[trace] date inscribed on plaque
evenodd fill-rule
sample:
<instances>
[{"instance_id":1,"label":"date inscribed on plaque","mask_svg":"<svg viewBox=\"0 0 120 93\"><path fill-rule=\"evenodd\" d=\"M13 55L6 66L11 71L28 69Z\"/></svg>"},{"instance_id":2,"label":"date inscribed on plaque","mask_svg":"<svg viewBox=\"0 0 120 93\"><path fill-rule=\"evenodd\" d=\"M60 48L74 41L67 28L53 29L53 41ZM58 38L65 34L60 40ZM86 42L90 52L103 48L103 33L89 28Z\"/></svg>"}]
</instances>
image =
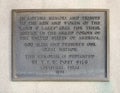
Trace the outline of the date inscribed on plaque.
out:
<instances>
[{"instance_id":1,"label":"date inscribed on plaque","mask_svg":"<svg viewBox=\"0 0 120 93\"><path fill-rule=\"evenodd\" d=\"M108 19L108 11L106 10L101 10L97 9L99 10L13 10L12 13L12 62L12 76L13 80L108 80L108 69L107 65L108 65L107 61L108 57L107 54L108 50L107 46L108 42L107 37L108 39L108 23L107 25Z\"/></svg>"}]
</instances>

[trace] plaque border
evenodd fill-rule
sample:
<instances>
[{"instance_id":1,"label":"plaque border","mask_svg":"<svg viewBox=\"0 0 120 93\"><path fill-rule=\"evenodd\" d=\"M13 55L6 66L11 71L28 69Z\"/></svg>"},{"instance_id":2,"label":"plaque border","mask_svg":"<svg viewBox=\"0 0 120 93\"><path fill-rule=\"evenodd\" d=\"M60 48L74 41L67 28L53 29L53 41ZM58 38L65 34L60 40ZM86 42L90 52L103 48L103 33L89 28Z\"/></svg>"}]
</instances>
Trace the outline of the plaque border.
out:
<instances>
[{"instance_id":1,"label":"plaque border","mask_svg":"<svg viewBox=\"0 0 120 93\"><path fill-rule=\"evenodd\" d=\"M11 33L12 31L11 38L11 80L14 81L58 81L56 82L66 81L75 82L73 81L77 82L75 81L89 82L87 81L92 82L108 82L110 79L110 59L109 61L110 57L110 34L109 29L110 31L109 27L110 23L108 22L110 22L109 17L110 10L108 9L12 9L11 18L11 31L12 29ZM106 31L106 35L107 37L105 43L106 41L106 49L107 47L105 54L106 52L106 58L107 56L105 64L105 74L106 72L104 79L103 78L101 79L93 78L85 79L81 78L71 79L62 79L44 78L46 79L41 78L37 77L39 78L21 78L16 76L16 70L15 63L16 65L15 58L15 51L14 53L15 49L15 41L14 37L15 39L14 31L15 33L14 26L14 13L20 13L22 12L104 12L106 13L105 18L106 16L106 28L105 26Z\"/></svg>"}]
</instances>

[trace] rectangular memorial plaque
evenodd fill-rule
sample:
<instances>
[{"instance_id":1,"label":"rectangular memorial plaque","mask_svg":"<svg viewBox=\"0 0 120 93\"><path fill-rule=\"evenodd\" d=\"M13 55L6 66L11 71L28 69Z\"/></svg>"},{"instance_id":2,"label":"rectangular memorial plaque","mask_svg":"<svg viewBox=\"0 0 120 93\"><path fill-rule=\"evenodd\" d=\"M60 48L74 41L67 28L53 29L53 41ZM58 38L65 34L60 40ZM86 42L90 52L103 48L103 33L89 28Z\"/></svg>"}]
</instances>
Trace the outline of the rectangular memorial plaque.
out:
<instances>
[{"instance_id":1,"label":"rectangular memorial plaque","mask_svg":"<svg viewBox=\"0 0 120 93\"><path fill-rule=\"evenodd\" d=\"M108 25L108 10L104 10L99 9L95 10L75 10L77 9L69 10L58 10L60 9L54 10L13 10L12 13L12 62L13 60L12 69L12 79L15 80L93 80L104 81L108 80Z\"/></svg>"}]
</instances>

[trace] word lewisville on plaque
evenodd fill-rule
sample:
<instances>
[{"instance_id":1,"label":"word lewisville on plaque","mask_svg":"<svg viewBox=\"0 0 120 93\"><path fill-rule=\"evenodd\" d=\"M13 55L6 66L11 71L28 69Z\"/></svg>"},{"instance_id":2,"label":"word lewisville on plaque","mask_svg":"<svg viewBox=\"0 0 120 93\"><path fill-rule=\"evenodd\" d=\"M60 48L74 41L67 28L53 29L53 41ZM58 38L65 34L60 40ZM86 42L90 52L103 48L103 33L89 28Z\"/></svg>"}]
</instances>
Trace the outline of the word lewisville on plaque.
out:
<instances>
[{"instance_id":1,"label":"word lewisville on plaque","mask_svg":"<svg viewBox=\"0 0 120 93\"><path fill-rule=\"evenodd\" d=\"M108 10L106 9L89 9L85 10L75 9L45 9L41 10L37 9L33 10L29 9L18 9L16 10L12 10L12 80L51 80L49 81L57 80L61 80L65 81L69 80L73 81L78 80L83 80L87 81L91 80L94 81L107 81L109 77L108 73L108 15Z\"/></svg>"}]
</instances>

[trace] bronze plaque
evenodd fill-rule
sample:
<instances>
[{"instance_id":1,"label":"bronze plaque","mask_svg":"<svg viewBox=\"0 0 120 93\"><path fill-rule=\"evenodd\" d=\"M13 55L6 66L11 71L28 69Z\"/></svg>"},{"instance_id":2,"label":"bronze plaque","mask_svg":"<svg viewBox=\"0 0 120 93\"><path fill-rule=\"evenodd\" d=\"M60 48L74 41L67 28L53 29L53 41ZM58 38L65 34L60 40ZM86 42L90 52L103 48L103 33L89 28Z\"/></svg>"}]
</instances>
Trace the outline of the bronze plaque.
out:
<instances>
[{"instance_id":1,"label":"bronze plaque","mask_svg":"<svg viewBox=\"0 0 120 93\"><path fill-rule=\"evenodd\" d=\"M95 81L93 80L102 81L107 81L109 76L108 75L108 10L103 9L103 10L99 9L89 10L91 9L85 10L78 10L74 9L62 10L57 9L55 10L28 10L21 10L17 9L19 10L13 10L12 13L12 79L15 80L86 80L86 81L90 80Z\"/></svg>"}]
</instances>

